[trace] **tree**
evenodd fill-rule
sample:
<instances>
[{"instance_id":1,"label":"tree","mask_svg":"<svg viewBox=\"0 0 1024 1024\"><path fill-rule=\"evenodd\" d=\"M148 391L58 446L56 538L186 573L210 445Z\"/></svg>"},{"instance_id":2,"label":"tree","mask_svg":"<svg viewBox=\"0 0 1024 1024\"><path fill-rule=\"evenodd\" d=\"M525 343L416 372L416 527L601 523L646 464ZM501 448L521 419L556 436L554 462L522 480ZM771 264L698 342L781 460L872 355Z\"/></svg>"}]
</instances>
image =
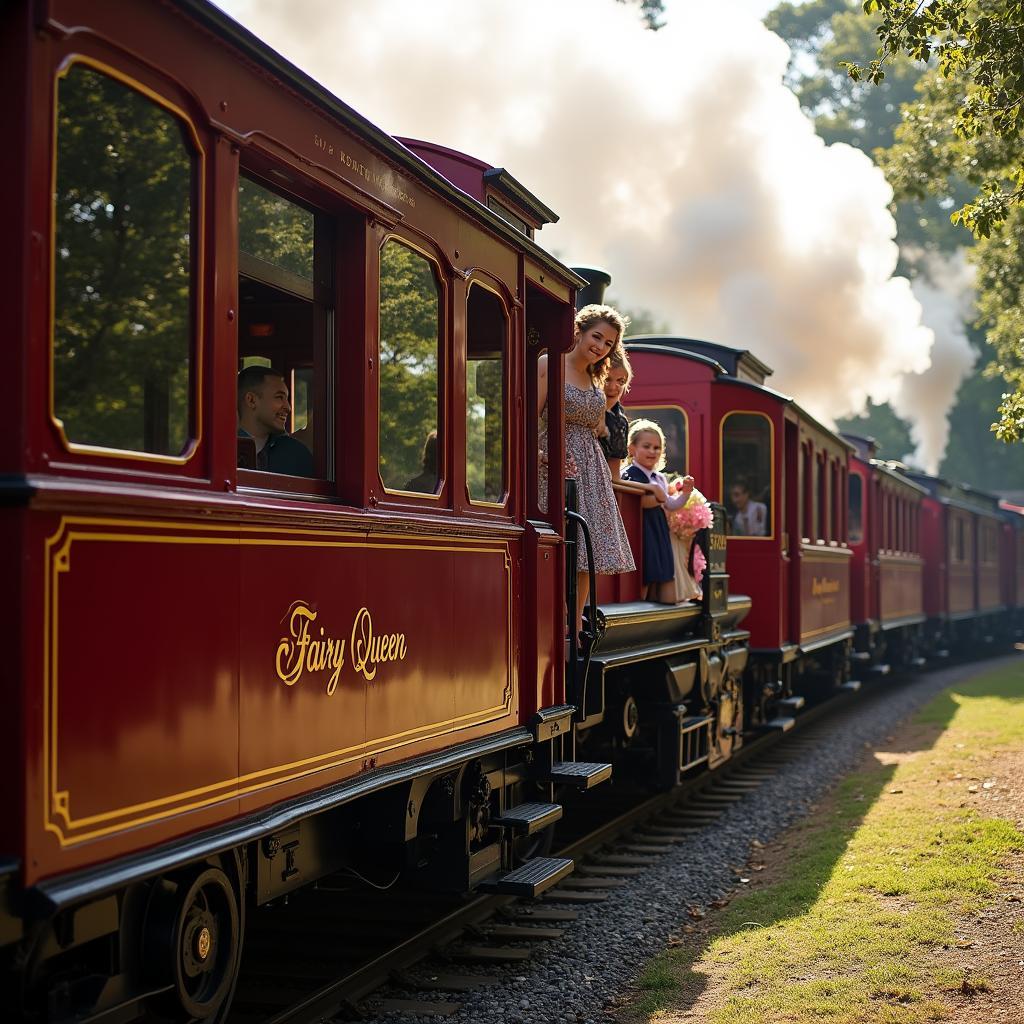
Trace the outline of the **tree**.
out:
<instances>
[{"instance_id":1,"label":"tree","mask_svg":"<svg viewBox=\"0 0 1024 1024\"><path fill-rule=\"evenodd\" d=\"M649 29L656 31L663 26L664 4L663 0L616 0L620 3L631 3L639 6L641 15Z\"/></svg>"},{"instance_id":2,"label":"tree","mask_svg":"<svg viewBox=\"0 0 1024 1024\"><path fill-rule=\"evenodd\" d=\"M904 120L896 133L896 144L879 160L901 197L938 196L951 206L955 205L951 182L958 177L970 183L974 194L951 213L951 221L968 229L980 241L973 255L981 271L979 309L994 356L985 373L1002 377L1012 390L1003 393L994 432L1005 442L1024 440L1024 347L1020 309L1024 276L1019 248L1024 200L1024 141L1021 136L1021 110L1024 99L1024 61L1020 58L1024 36L1024 0L864 0L863 11L878 18L877 34L880 42L875 58L863 63L848 60L843 64L853 82L884 83L889 66L904 56L931 67L918 83L916 98L904 108Z\"/></svg>"},{"instance_id":3,"label":"tree","mask_svg":"<svg viewBox=\"0 0 1024 1024\"><path fill-rule=\"evenodd\" d=\"M54 213L56 237L54 297L54 411L70 441L98 447L176 455L185 448L190 432L190 365L192 357L192 241L195 231L192 206L194 154L178 119L140 93L80 63L58 80L57 159Z\"/></svg>"},{"instance_id":4,"label":"tree","mask_svg":"<svg viewBox=\"0 0 1024 1024\"><path fill-rule=\"evenodd\" d=\"M380 255L379 444L380 473L386 487L432 493L437 484L437 465L427 465L429 453L438 451L427 443L439 432L439 288L432 262L396 240L388 240Z\"/></svg>"},{"instance_id":5,"label":"tree","mask_svg":"<svg viewBox=\"0 0 1024 1024\"><path fill-rule=\"evenodd\" d=\"M840 65L851 53L866 52L875 46L875 23L859 14L857 0L812 0L804 4L784 2L767 14L764 24L783 38L793 53L786 79L807 114L814 119L816 131L828 143L844 142L870 154L892 146L901 120L901 107L915 98L915 87L925 71L906 56L894 59L884 80L875 87L864 81L855 81ZM915 275L919 256L928 251L952 252L964 245L963 233L950 222L944 196L904 195L893 206L901 249L901 273ZM968 195L965 185L959 181L949 183L954 195L962 202Z\"/></svg>"},{"instance_id":6,"label":"tree","mask_svg":"<svg viewBox=\"0 0 1024 1024\"><path fill-rule=\"evenodd\" d=\"M840 431L874 439L878 448L878 457L887 460L903 461L915 448L911 435L909 424L895 413L888 403L875 404L869 400L866 410L862 415L837 420L837 427Z\"/></svg>"}]
</instances>

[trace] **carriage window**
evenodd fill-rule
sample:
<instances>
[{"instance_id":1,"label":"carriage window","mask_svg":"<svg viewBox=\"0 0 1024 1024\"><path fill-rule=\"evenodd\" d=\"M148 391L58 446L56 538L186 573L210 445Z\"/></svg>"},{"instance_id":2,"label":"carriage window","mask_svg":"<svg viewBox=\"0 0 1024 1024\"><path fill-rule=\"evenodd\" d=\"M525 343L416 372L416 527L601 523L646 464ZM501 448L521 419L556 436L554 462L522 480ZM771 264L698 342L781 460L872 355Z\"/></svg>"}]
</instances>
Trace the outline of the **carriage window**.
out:
<instances>
[{"instance_id":1,"label":"carriage window","mask_svg":"<svg viewBox=\"0 0 1024 1024\"><path fill-rule=\"evenodd\" d=\"M863 541L863 484L862 479L859 475L851 474L849 481L849 539L851 544L858 544Z\"/></svg>"},{"instance_id":2,"label":"carriage window","mask_svg":"<svg viewBox=\"0 0 1024 1024\"><path fill-rule=\"evenodd\" d=\"M828 461L826 456L822 455L816 459L817 497L817 540L827 540L828 520Z\"/></svg>"},{"instance_id":3,"label":"carriage window","mask_svg":"<svg viewBox=\"0 0 1024 1024\"><path fill-rule=\"evenodd\" d=\"M963 519L958 518L954 518L952 524L953 539L952 537L953 559L956 562L963 563L966 559L966 549L965 526Z\"/></svg>"},{"instance_id":4,"label":"carriage window","mask_svg":"<svg viewBox=\"0 0 1024 1024\"><path fill-rule=\"evenodd\" d=\"M292 476L333 479L333 435L330 394L333 375L334 298L332 228L326 218L244 176L238 182L239 301L238 370L239 467Z\"/></svg>"},{"instance_id":5,"label":"carriage window","mask_svg":"<svg viewBox=\"0 0 1024 1024\"><path fill-rule=\"evenodd\" d=\"M687 421L683 410L676 407L661 406L657 407L642 407L630 405L624 408L629 420L644 419L652 420L660 425L665 435L666 461L664 473L669 476L673 474L687 475Z\"/></svg>"},{"instance_id":6,"label":"carriage window","mask_svg":"<svg viewBox=\"0 0 1024 1024\"><path fill-rule=\"evenodd\" d=\"M239 249L245 255L311 282L314 275L314 214L248 179L240 178L238 192L238 215Z\"/></svg>"},{"instance_id":7,"label":"carriage window","mask_svg":"<svg viewBox=\"0 0 1024 1024\"><path fill-rule=\"evenodd\" d=\"M386 489L421 494L436 494L439 485L443 439L440 435L440 288L433 262L402 243L391 239L381 248L380 260L379 361L379 473Z\"/></svg>"},{"instance_id":8,"label":"carriage window","mask_svg":"<svg viewBox=\"0 0 1024 1024\"><path fill-rule=\"evenodd\" d=\"M501 503L506 492L505 469L505 375L507 332L507 318L503 305L497 296L480 286L470 285L467 303L466 417L466 465L467 483L470 499L476 502Z\"/></svg>"},{"instance_id":9,"label":"carriage window","mask_svg":"<svg viewBox=\"0 0 1024 1024\"><path fill-rule=\"evenodd\" d=\"M57 98L53 360L53 410L69 443L176 458L184 453L193 433L192 286L196 261L194 197L197 158L183 123L166 109L125 85L82 64L76 64L59 80Z\"/></svg>"},{"instance_id":10,"label":"carriage window","mask_svg":"<svg viewBox=\"0 0 1024 1024\"><path fill-rule=\"evenodd\" d=\"M765 415L753 413L730 413L722 422L722 491L725 496L730 536L768 537L772 535L771 521L772 509L772 425Z\"/></svg>"}]
</instances>

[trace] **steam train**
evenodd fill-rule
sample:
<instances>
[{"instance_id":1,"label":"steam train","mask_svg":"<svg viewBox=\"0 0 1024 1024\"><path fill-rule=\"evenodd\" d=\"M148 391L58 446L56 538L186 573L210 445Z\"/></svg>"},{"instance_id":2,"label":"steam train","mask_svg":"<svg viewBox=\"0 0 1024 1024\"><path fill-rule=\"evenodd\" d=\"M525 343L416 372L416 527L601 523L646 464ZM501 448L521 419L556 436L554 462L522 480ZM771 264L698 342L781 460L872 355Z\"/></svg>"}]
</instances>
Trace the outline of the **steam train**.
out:
<instances>
[{"instance_id":1,"label":"steam train","mask_svg":"<svg viewBox=\"0 0 1024 1024\"><path fill-rule=\"evenodd\" d=\"M977 493L914 478L874 461L763 384L769 370L751 354L674 338L633 340L637 379L629 408L682 424L677 456L716 503L714 527L698 539L710 564L701 602L679 607L642 602L638 575L600 579L581 648L565 640L575 544L588 542L561 475L562 420L550 416L548 461L538 453L538 357L567 351L581 277L537 245L534 234L556 216L507 171L432 144L389 137L204 0L20 0L0 10L0 77L13 101L2 108L0 269L9 283L10 437L0 456L5 708L0 744L0 972L3 1006L20 1020L223 1020L229 1010L250 917L295 890L342 869L427 888L534 896L572 871L572 860L545 855L566 792L590 790L621 770L667 787L695 768L723 763L753 730L785 728L810 690L849 685L850 664L921 658L938 642L1017 628L1024 591L1024 520ZM282 416L310 453L311 475L269 472L238 430L238 373L271 366L288 382ZM765 536L731 536L730 482L741 471L771 520ZM616 493L640 565L640 498L625 486ZM562 405L561 359L549 359L547 407Z\"/></svg>"}]
</instances>

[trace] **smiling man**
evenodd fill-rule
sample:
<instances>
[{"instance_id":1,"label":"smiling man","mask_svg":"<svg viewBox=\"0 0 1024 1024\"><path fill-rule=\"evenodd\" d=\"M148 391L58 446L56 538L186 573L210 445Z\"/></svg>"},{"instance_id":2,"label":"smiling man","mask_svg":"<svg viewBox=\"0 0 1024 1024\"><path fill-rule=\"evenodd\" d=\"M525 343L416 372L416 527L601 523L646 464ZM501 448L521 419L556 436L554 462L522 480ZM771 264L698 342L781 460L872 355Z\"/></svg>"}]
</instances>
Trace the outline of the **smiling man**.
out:
<instances>
[{"instance_id":1,"label":"smiling man","mask_svg":"<svg viewBox=\"0 0 1024 1024\"><path fill-rule=\"evenodd\" d=\"M237 382L238 424L238 437L252 437L256 448L256 468L263 471L307 477L313 476L313 459L309 449L286 432L291 411L288 388L284 378L280 372L266 366L249 366L240 371Z\"/></svg>"}]
</instances>

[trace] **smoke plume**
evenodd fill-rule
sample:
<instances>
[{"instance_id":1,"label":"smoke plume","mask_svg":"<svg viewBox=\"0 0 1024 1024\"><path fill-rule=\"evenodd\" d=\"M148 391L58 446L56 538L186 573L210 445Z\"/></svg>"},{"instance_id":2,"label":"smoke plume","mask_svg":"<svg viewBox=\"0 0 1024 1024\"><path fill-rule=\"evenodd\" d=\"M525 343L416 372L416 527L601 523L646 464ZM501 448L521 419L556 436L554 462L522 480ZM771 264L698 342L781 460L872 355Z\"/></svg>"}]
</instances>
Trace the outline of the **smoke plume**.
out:
<instances>
[{"instance_id":1,"label":"smoke plume","mask_svg":"<svg viewBox=\"0 0 1024 1024\"><path fill-rule=\"evenodd\" d=\"M896 412L911 423L911 434L917 448L909 459L930 473L936 473L945 450L949 431L948 415L961 382L974 366L977 356L966 335L965 322L970 315L975 297L973 269L961 251L952 257L928 256L919 261L920 272L913 282L913 291L923 307L923 321L935 333L929 367L920 374L905 374L891 403Z\"/></svg>"},{"instance_id":2,"label":"smoke plume","mask_svg":"<svg viewBox=\"0 0 1024 1024\"><path fill-rule=\"evenodd\" d=\"M224 7L347 102L392 134L429 139L505 167L562 217L537 239L567 259L606 267L625 306L649 309L678 333L750 349L777 371L771 382L825 421L862 410L866 399L895 401L911 420L922 461L934 467L944 447L953 380L966 363L948 360L954 333L932 335L908 280L893 277L897 259L890 187L867 156L846 145L825 146L783 82L789 49L741 5L675 0L668 7L667 26L656 33L645 30L634 6L603 0L523 0L467 4L462 0L377 0L372 4L340 4L330 0L224 0Z\"/></svg>"}]
</instances>

